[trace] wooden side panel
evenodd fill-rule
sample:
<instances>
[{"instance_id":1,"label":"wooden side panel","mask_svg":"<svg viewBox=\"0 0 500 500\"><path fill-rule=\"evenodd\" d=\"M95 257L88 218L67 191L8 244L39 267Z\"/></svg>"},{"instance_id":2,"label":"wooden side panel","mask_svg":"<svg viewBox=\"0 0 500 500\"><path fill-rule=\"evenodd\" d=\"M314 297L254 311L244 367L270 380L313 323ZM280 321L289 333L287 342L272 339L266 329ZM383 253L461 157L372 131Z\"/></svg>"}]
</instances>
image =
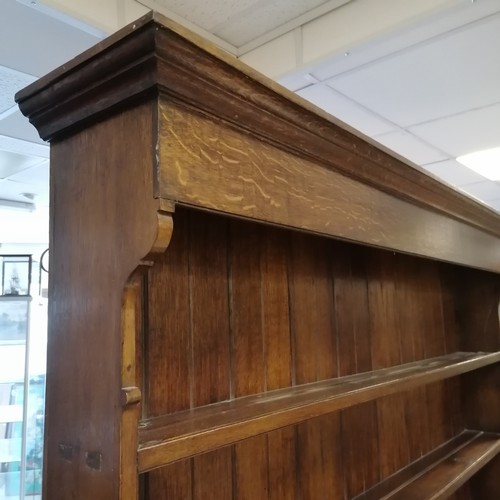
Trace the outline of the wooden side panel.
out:
<instances>
[{"instance_id":1,"label":"wooden side panel","mask_svg":"<svg viewBox=\"0 0 500 500\"><path fill-rule=\"evenodd\" d=\"M121 329L122 297L129 276L153 247L158 229L157 204L153 197L153 104L144 104L96 124L79 133L51 145L51 218L48 362L46 412L44 476L44 498L63 500L71 498L116 499L120 493L120 443L122 335Z\"/></svg>"}]
</instances>

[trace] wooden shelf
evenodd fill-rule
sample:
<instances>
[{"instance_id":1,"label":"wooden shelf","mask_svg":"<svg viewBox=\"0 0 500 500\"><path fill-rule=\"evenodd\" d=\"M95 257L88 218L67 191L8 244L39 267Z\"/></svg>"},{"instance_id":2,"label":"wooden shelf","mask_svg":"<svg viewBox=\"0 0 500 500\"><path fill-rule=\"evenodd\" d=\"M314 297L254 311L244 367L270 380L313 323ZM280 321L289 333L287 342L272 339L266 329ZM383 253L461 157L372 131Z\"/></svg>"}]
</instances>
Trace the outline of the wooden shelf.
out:
<instances>
[{"instance_id":1,"label":"wooden shelf","mask_svg":"<svg viewBox=\"0 0 500 500\"><path fill-rule=\"evenodd\" d=\"M378 500L382 499L401 500L435 500L447 498L456 491L473 475L483 467L500 452L500 434L485 433L478 431L465 431L447 443L406 467L361 495L357 496L354 500Z\"/></svg>"},{"instance_id":2,"label":"wooden shelf","mask_svg":"<svg viewBox=\"0 0 500 500\"><path fill-rule=\"evenodd\" d=\"M500 352L490 353L456 353L374 371L287 388L219 403L142 421L139 427L138 467L141 473L182 459L209 451L263 433L384 396L468 372L500 361Z\"/></svg>"}]
</instances>

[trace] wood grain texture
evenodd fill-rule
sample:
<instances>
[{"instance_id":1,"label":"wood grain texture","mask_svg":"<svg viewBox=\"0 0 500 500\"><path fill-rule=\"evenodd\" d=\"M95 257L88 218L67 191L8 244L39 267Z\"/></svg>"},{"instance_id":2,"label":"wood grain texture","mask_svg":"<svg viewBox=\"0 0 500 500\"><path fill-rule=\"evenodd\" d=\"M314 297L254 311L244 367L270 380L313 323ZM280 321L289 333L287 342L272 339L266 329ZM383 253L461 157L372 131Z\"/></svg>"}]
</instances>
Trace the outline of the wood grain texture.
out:
<instances>
[{"instance_id":1,"label":"wood grain texture","mask_svg":"<svg viewBox=\"0 0 500 500\"><path fill-rule=\"evenodd\" d=\"M475 494L475 498L487 500L496 500L500 495L500 483L499 479L500 471L500 457L498 454L492 461L480 470L477 474L473 476L470 482L470 488Z\"/></svg>"},{"instance_id":2,"label":"wood grain texture","mask_svg":"<svg viewBox=\"0 0 500 500\"><path fill-rule=\"evenodd\" d=\"M500 452L500 436L496 434L487 434L475 431L465 431L419 459L406 468L399 471L357 497L356 500L401 499L429 500L449 498L472 476ZM469 498L467 491L463 490L459 498Z\"/></svg>"},{"instance_id":3,"label":"wood grain texture","mask_svg":"<svg viewBox=\"0 0 500 500\"><path fill-rule=\"evenodd\" d=\"M416 258L363 248L344 243L180 208L174 216L177 232L163 259L150 272L150 282L173 293L164 303L186 304L188 317L200 316L200 326L190 332L191 341L185 345L185 358L201 357L192 350L218 324L217 338L230 348L230 370L229 392L215 395L208 406L194 400L186 412L166 411L162 416L143 419L139 457L140 471L176 460L186 468L172 475L187 478L198 496L220 489L222 496L272 498L294 498L298 491L307 499L319 495L320 484L327 484L333 498L353 497L460 433L464 428L457 375L464 372L463 357L450 351L443 366L429 364L427 351L445 353L448 347L459 347L455 312L456 286L451 283L440 284L440 265ZM387 374L403 361L417 368L394 373L399 398L387 397L394 390L386 385L376 390L373 366L387 366ZM175 351L161 346L168 339L159 332L149 347L151 353L164 352L165 358L149 376L157 378L159 389L169 372L164 370ZM353 393L354 401L332 404L321 419L313 418L329 400L326 392L347 382L344 373L355 377L346 385ZM205 301L209 291L199 294L192 289L197 280L191 274L208 277L215 300ZM188 387L207 383L203 378L203 371L188 371ZM465 370L473 370L497 359L494 353L488 358L479 357ZM224 479L217 486L209 475L211 462ZM353 380L366 380L371 394L365 398L362 386ZM210 236L216 236L219 252L212 254ZM158 305L151 314L168 316L167 309ZM444 314L443 289L447 290L448 320ZM390 439L398 432L398 443L391 444L383 440L380 433ZM290 418L294 397L301 408ZM439 381L451 376L454 384L444 387ZM310 394L302 383L314 379ZM211 267L218 268L216 289ZM170 465L157 470L160 475L172 469ZM195 478L192 474L199 459L201 465ZM341 443L334 450L329 447L330 442ZM355 404L341 413L332 412ZM185 295L185 303L175 296ZM429 286L438 291L429 294ZM201 318L215 318L204 323Z\"/></svg>"},{"instance_id":4,"label":"wood grain texture","mask_svg":"<svg viewBox=\"0 0 500 500\"><path fill-rule=\"evenodd\" d=\"M154 246L158 230L157 203L153 198L152 163L152 105L143 105L95 125L51 147L51 280L49 294L49 321L44 482L44 497L53 499L84 498L107 499L118 498L120 481L119 464L125 465L120 456L121 410L122 366L122 299L128 278ZM135 143L133 150L122 147L122 139ZM71 452L63 457L60 452L62 448Z\"/></svg>"},{"instance_id":5,"label":"wood grain texture","mask_svg":"<svg viewBox=\"0 0 500 500\"><path fill-rule=\"evenodd\" d=\"M499 351L498 275L435 262L439 260L500 273L500 228L497 215L395 157L168 20L152 13L17 95L21 108L45 138L52 140L52 186L51 287L45 496L52 500L81 498L136 500L138 493L145 499L345 499L413 470L441 452L443 443L455 443L465 425L498 430L498 352L467 358L456 351ZM413 482L412 495L453 495L459 499L499 497L492 479L499 469L491 459L498 449L498 437L481 436L455 453L459 462L445 459ZM171 233L174 208L176 227L170 248L143 280L137 267L147 265L144 255L164 251ZM484 482L463 483L482 466ZM308 233L354 241L372 247L367 249ZM139 452L137 427L142 408ZM396 256L393 251L425 257Z\"/></svg>"},{"instance_id":6,"label":"wood grain texture","mask_svg":"<svg viewBox=\"0 0 500 500\"><path fill-rule=\"evenodd\" d=\"M498 221L493 212L423 173L418 167L406 165L402 159L275 83L186 29L156 13L150 13L17 94L16 98L22 110L36 126L45 140L50 139L115 111L116 106L154 94L159 90L233 125L298 156L322 162L330 168L415 204L422 205L498 235Z\"/></svg>"},{"instance_id":7,"label":"wood grain texture","mask_svg":"<svg viewBox=\"0 0 500 500\"><path fill-rule=\"evenodd\" d=\"M368 244L491 270L500 270L500 244L496 238L460 222L408 203L331 170L321 164L300 158L259 140L253 136L217 122L164 99L160 103L160 196L182 203L356 241Z\"/></svg>"},{"instance_id":8,"label":"wood grain texture","mask_svg":"<svg viewBox=\"0 0 500 500\"><path fill-rule=\"evenodd\" d=\"M139 469L143 471L183 458L202 453L253 436L371 400L463 373L500 360L500 353L485 355L458 353L443 357L346 377L314 383L233 400L161 417L143 420L140 431ZM403 425L399 420L405 421L401 401L388 399L379 411L379 423L383 412L398 408L399 413L383 422L391 421L394 425ZM431 406L428 412L438 411L439 407ZM391 433L391 428L384 428L384 432ZM406 439L397 446L406 446ZM394 460L392 451L386 455ZM434 441L429 447L438 445ZM441 400L446 401L443 394Z\"/></svg>"},{"instance_id":9,"label":"wood grain texture","mask_svg":"<svg viewBox=\"0 0 500 500\"><path fill-rule=\"evenodd\" d=\"M387 498L401 500L438 500L447 498L490 461L500 453L500 439L498 435L480 435L471 442L431 468Z\"/></svg>"}]
</instances>

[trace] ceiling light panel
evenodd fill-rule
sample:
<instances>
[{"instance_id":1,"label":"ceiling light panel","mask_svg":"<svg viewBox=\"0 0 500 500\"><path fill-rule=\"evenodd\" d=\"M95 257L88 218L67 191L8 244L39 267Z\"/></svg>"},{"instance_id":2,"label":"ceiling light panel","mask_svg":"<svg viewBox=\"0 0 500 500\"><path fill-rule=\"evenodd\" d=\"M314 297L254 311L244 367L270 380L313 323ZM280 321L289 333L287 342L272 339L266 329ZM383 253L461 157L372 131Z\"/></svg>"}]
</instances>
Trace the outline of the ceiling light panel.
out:
<instances>
[{"instance_id":1,"label":"ceiling light panel","mask_svg":"<svg viewBox=\"0 0 500 500\"><path fill-rule=\"evenodd\" d=\"M500 64L498 64L498 55L500 51L500 15L494 15L489 18L407 50L400 51L394 55L359 68L328 81L329 86L403 127L414 125L491 104L500 101Z\"/></svg>"},{"instance_id":2,"label":"ceiling light panel","mask_svg":"<svg viewBox=\"0 0 500 500\"><path fill-rule=\"evenodd\" d=\"M458 157L457 161L477 173L493 181L500 181L500 147L492 148L493 149L484 150Z\"/></svg>"}]
</instances>

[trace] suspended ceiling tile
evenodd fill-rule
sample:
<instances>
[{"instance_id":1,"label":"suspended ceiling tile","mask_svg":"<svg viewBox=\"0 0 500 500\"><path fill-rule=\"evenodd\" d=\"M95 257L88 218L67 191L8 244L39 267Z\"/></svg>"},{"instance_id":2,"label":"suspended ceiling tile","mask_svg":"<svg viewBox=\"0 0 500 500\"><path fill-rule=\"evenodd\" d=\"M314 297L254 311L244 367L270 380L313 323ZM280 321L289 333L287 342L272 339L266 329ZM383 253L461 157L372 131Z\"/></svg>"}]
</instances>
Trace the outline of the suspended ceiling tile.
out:
<instances>
[{"instance_id":1,"label":"suspended ceiling tile","mask_svg":"<svg viewBox=\"0 0 500 500\"><path fill-rule=\"evenodd\" d=\"M410 133L400 130L377 136L376 135L375 140L418 165L435 162L442 160L447 159L446 155Z\"/></svg>"},{"instance_id":2,"label":"suspended ceiling tile","mask_svg":"<svg viewBox=\"0 0 500 500\"><path fill-rule=\"evenodd\" d=\"M410 128L409 130L417 136L431 143L455 157L482 150L500 146L500 103L487 107L437 120Z\"/></svg>"},{"instance_id":3,"label":"suspended ceiling tile","mask_svg":"<svg viewBox=\"0 0 500 500\"><path fill-rule=\"evenodd\" d=\"M343 44L344 50L316 66L313 73L319 80L323 81L362 65L389 55L401 50L406 49L430 39L461 27L465 24L490 16L500 10L500 5L496 0L482 1L480 2L465 1L459 2L427 2L427 7L432 9L431 15L425 15L426 5L422 2L411 2L411 9L420 10L420 15L415 16L410 23L396 24L389 24L388 29L368 40L360 43ZM382 22L386 22L387 17L383 11L377 7L377 2L373 2L372 6L365 1L365 5L358 4L358 8L362 9L363 17L360 21L369 24L369 29L380 28L367 13L367 8L373 7L376 15L385 16ZM352 36L352 29L349 33L349 23L342 24L342 11L332 15L332 22L338 25L341 30L345 30L348 36ZM396 0L391 7L399 8L409 14L409 2L404 3ZM350 7L356 8L356 3ZM339 37L337 29L335 36Z\"/></svg>"},{"instance_id":4,"label":"suspended ceiling tile","mask_svg":"<svg viewBox=\"0 0 500 500\"><path fill-rule=\"evenodd\" d=\"M27 118L23 116L19 110L0 121L0 135L16 138L31 142L31 143L46 144L40 137L35 127L29 122Z\"/></svg>"},{"instance_id":5,"label":"suspended ceiling tile","mask_svg":"<svg viewBox=\"0 0 500 500\"><path fill-rule=\"evenodd\" d=\"M37 163L40 163L40 158L28 156L10 152L0 150L0 179L4 179L24 170Z\"/></svg>"},{"instance_id":6,"label":"suspended ceiling tile","mask_svg":"<svg viewBox=\"0 0 500 500\"><path fill-rule=\"evenodd\" d=\"M330 114L331 115L367 135L373 135L380 134L395 129L394 125L368 111L337 93L327 86L320 84L316 84L295 92Z\"/></svg>"},{"instance_id":7,"label":"suspended ceiling tile","mask_svg":"<svg viewBox=\"0 0 500 500\"><path fill-rule=\"evenodd\" d=\"M463 186L460 187L461 190L472 196L484 201L495 200L500 198L500 184L493 181L486 180L486 181L481 182Z\"/></svg>"},{"instance_id":8,"label":"suspended ceiling tile","mask_svg":"<svg viewBox=\"0 0 500 500\"><path fill-rule=\"evenodd\" d=\"M209 2L201 2L198 0L154 0L156 4L169 10L206 30L210 31L215 27L225 22L235 15L252 7L259 8L259 4L263 4L262 0L213 0Z\"/></svg>"},{"instance_id":9,"label":"suspended ceiling tile","mask_svg":"<svg viewBox=\"0 0 500 500\"><path fill-rule=\"evenodd\" d=\"M36 165L28 168L16 174L10 176L9 180L39 187L45 187L48 191L49 181L49 161L44 161Z\"/></svg>"},{"instance_id":10,"label":"suspended ceiling tile","mask_svg":"<svg viewBox=\"0 0 500 500\"><path fill-rule=\"evenodd\" d=\"M262 0L244 9L231 16L220 26L214 28L213 33L236 47L240 47L249 42L300 16L310 10L328 1L324 0L278 0L270 1Z\"/></svg>"},{"instance_id":11,"label":"suspended ceiling tile","mask_svg":"<svg viewBox=\"0 0 500 500\"><path fill-rule=\"evenodd\" d=\"M16 201L29 203L33 203L37 206L48 206L49 201L48 186L39 185L35 185L31 183L18 182L10 180L0 180L0 199ZM33 195L33 197L29 196L28 197L24 194Z\"/></svg>"},{"instance_id":12,"label":"suspended ceiling tile","mask_svg":"<svg viewBox=\"0 0 500 500\"><path fill-rule=\"evenodd\" d=\"M0 115L15 106L14 95L15 93L36 80L36 77L22 73L4 66L0 66Z\"/></svg>"},{"instance_id":13,"label":"suspended ceiling tile","mask_svg":"<svg viewBox=\"0 0 500 500\"><path fill-rule=\"evenodd\" d=\"M31 75L41 76L69 60L101 40L99 37L84 32L76 28L27 6L22 4L15 0L0 0L0 60L3 65Z\"/></svg>"},{"instance_id":14,"label":"suspended ceiling tile","mask_svg":"<svg viewBox=\"0 0 500 500\"><path fill-rule=\"evenodd\" d=\"M446 182L457 187L469 184L485 182L487 179L475 172L454 160L446 160L431 164L424 165L423 168Z\"/></svg>"},{"instance_id":15,"label":"suspended ceiling tile","mask_svg":"<svg viewBox=\"0 0 500 500\"><path fill-rule=\"evenodd\" d=\"M500 64L498 64L498 55L500 51L500 16L496 15L406 50L401 51L391 56L359 68L328 81L329 85L359 103L403 127L414 125L435 119L500 102Z\"/></svg>"},{"instance_id":16,"label":"suspended ceiling tile","mask_svg":"<svg viewBox=\"0 0 500 500\"><path fill-rule=\"evenodd\" d=\"M311 81L307 80L307 73L300 72L302 73L293 73L279 79L278 82L289 90L295 92L311 85Z\"/></svg>"}]
</instances>

